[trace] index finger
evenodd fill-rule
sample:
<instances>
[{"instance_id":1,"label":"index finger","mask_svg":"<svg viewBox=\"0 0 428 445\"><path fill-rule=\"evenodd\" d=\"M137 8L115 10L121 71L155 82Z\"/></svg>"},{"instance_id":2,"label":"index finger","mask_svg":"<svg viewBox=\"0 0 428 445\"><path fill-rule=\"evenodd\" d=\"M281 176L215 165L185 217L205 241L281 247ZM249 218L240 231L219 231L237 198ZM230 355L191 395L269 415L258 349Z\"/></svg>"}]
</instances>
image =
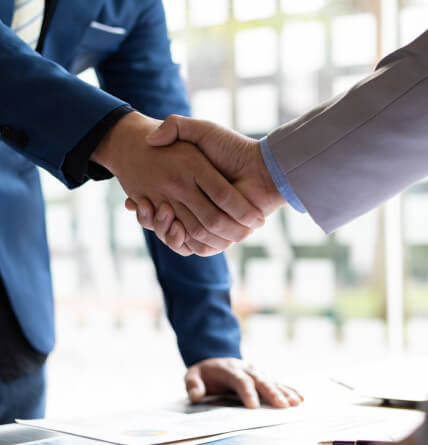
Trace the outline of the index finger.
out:
<instances>
[{"instance_id":1,"label":"index finger","mask_svg":"<svg viewBox=\"0 0 428 445\"><path fill-rule=\"evenodd\" d=\"M247 227L254 229L262 227L265 223L265 219L262 211L251 204L242 193L237 190L230 182L215 170L216 175L209 174L208 168L203 174L195 178L199 187L202 189L215 205L241 225Z\"/></svg>"},{"instance_id":2,"label":"index finger","mask_svg":"<svg viewBox=\"0 0 428 445\"><path fill-rule=\"evenodd\" d=\"M231 242L240 242L253 232L251 229L237 222L211 201L205 190L203 190L194 182L194 189L190 191L182 190L177 199L178 203L172 203L177 217L183 224L188 234L195 240L222 251L229 247ZM213 167L204 172L201 168L201 175L206 174L208 180L217 181L220 175ZM225 180L227 188L233 189L233 186Z\"/></svg>"},{"instance_id":3,"label":"index finger","mask_svg":"<svg viewBox=\"0 0 428 445\"><path fill-rule=\"evenodd\" d=\"M228 374L229 387L235 391L239 396L242 401L247 408L251 409L260 408L260 402L256 388L254 380L247 374L241 370L237 370Z\"/></svg>"}]
</instances>

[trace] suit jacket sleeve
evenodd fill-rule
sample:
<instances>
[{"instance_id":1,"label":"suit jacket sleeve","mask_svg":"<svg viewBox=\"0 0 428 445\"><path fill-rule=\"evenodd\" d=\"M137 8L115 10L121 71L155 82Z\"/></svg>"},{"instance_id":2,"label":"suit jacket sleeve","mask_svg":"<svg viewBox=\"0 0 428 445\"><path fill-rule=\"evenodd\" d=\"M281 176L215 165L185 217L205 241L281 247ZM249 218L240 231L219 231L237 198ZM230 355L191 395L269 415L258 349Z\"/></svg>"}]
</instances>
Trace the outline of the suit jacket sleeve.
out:
<instances>
[{"instance_id":1,"label":"suit jacket sleeve","mask_svg":"<svg viewBox=\"0 0 428 445\"><path fill-rule=\"evenodd\" d=\"M147 243L156 268L158 279L163 291L168 317L176 334L179 348L185 364L189 366L204 359L214 357L240 357L240 330L238 322L232 312L230 302L230 278L224 254L209 258L202 258L195 256L185 258L178 255L162 244L152 231L144 231ZM184 84L179 74L179 67L172 62L164 12L161 1L156 0L146 2L130 34L117 52L101 63L97 70L102 88L128 102L138 111L162 120L172 113L184 115L190 115L190 109Z\"/></svg>"},{"instance_id":2,"label":"suit jacket sleeve","mask_svg":"<svg viewBox=\"0 0 428 445\"><path fill-rule=\"evenodd\" d=\"M49 171L68 186L73 187L79 184L68 181L61 168L64 162L65 157L96 124L113 110L127 103L109 94L89 85L70 74L61 67L36 53L0 21L0 95L2 104L0 108L0 135L10 147L40 166Z\"/></svg>"},{"instance_id":3,"label":"suit jacket sleeve","mask_svg":"<svg viewBox=\"0 0 428 445\"><path fill-rule=\"evenodd\" d=\"M391 54L381 61L373 74L342 95L322 105L300 118L281 127L270 134L267 141L294 191L313 218L328 233L370 210L428 174L428 31L410 44Z\"/></svg>"},{"instance_id":4,"label":"suit jacket sleeve","mask_svg":"<svg viewBox=\"0 0 428 445\"><path fill-rule=\"evenodd\" d=\"M163 244L151 232L145 231L148 246L156 267L157 276L163 290L169 320L176 334L179 350L187 367L207 358L218 357L241 357L240 346L240 330L238 322L231 310L230 299L230 277L224 254L203 258L193 255L189 257L183 257L176 254Z\"/></svg>"}]
</instances>

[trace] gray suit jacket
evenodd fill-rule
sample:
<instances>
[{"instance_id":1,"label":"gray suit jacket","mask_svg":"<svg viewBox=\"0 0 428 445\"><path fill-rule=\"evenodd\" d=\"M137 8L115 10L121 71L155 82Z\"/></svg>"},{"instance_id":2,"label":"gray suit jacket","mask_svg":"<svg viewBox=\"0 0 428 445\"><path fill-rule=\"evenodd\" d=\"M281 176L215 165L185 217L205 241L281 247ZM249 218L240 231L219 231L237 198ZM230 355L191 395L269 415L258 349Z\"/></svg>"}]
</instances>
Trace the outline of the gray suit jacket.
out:
<instances>
[{"instance_id":1,"label":"gray suit jacket","mask_svg":"<svg viewBox=\"0 0 428 445\"><path fill-rule=\"evenodd\" d=\"M373 74L342 95L318 107L302 117L284 125L270 134L268 140L274 154L294 191L315 221L328 233L370 210L411 184L428 175L428 30L411 44L396 51L382 60Z\"/></svg>"}]
</instances>

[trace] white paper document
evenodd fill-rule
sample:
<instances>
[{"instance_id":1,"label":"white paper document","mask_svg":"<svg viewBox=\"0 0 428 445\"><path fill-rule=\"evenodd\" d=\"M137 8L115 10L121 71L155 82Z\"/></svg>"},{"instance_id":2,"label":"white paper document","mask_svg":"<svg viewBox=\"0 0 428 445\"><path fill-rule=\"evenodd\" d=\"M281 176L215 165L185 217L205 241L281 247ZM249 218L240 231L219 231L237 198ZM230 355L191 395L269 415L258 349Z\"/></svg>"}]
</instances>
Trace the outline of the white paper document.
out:
<instances>
[{"instance_id":1,"label":"white paper document","mask_svg":"<svg viewBox=\"0 0 428 445\"><path fill-rule=\"evenodd\" d=\"M418 411L387 408L356 406L346 406L319 410L307 409L306 415L298 416L283 425L250 432L251 435L264 439L259 441L265 445L271 444L270 439L286 439L285 443L299 444L304 443L316 443L340 441L353 443L357 441L372 441L391 442L403 440L415 431L424 421L424 413ZM227 445L219 442L219 445Z\"/></svg>"},{"instance_id":2,"label":"white paper document","mask_svg":"<svg viewBox=\"0 0 428 445\"><path fill-rule=\"evenodd\" d=\"M82 437L95 439L121 445L155 445L189 439L199 438L250 429L281 424L286 421L287 414L294 409L283 410L264 408L256 410L249 410L245 408L219 408L205 412L190 414L181 414L168 411L157 411L143 412L137 416L111 420L107 422L98 423L86 422L60 422L45 420L18 421L18 423L53 431L71 434Z\"/></svg>"},{"instance_id":3,"label":"white paper document","mask_svg":"<svg viewBox=\"0 0 428 445\"><path fill-rule=\"evenodd\" d=\"M316 405L304 404L300 407L283 410L264 409L250 410L242 408L221 408L195 414L180 414L168 411L146 412L137 416L93 422L81 422L65 423L42 420L19 422L27 425L123 445L152 445L189 440L188 444L211 443L221 445L258 443L277 445L280 440L295 444L313 445L318 442L368 440L389 441L400 440L408 436L422 424L425 415L418 411L374 407L329 405ZM218 437L219 434L239 431L244 431L229 437Z\"/></svg>"},{"instance_id":4,"label":"white paper document","mask_svg":"<svg viewBox=\"0 0 428 445\"><path fill-rule=\"evenodd\" d=\"M425 357L401 357L353 367L353 370L338 371L332 376L332 380L361 395L382 399L402 401L419 402L428 401L428 359Z\"/></svg>"}]
</instances>

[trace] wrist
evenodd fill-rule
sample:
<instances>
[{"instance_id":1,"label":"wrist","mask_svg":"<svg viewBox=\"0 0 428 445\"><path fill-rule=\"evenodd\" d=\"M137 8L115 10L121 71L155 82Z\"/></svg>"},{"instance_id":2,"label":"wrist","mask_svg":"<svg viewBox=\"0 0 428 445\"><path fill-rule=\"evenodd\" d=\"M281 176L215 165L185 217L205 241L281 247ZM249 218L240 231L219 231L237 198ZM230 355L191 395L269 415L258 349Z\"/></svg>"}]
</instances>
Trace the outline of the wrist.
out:
<instances>
[{"instance_id":1,"label":"wrist","mask_svg":"<svg viewBox=\"0 0 428 445\"><path fill-rule=\"evenodd\" d=\"M265 194L269 199L273 208L278 208L286 204L286 202L284 198L278 189L266 165L262 152L261 145L260 141L255 141L254 155L255 159L255 163L257 167L258 175L261 180L264 187Z\"/></svg>"},{"instance_id":2,"label":"wrist","mask_svg":"<svg viewBox=\"0 0 428 445\"><path fill-rule=\"evenodd\" d=\"M104 136L91 156L91 160L99 164L110 171L113 175L117 176L123 161L125 160L127 151L135 148L137 142L144 143L146 136L159 126L159 121L155 120L137 112L131 112L118 121Z\"/></svg>"}]
</instances>

